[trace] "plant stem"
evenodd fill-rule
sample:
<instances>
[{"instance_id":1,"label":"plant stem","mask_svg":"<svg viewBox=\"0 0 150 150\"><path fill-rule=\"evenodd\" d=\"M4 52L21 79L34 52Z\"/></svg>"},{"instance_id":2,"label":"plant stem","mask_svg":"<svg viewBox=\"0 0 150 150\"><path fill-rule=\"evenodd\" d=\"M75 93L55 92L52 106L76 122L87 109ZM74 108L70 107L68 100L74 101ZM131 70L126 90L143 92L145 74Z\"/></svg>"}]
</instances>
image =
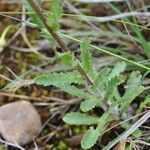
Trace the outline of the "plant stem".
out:
<instances>
[{"instance_id":1,"label":"plant stem","mask_svg":"<svg viewBox=\"0 0 150 150\"><path fill-rule=\"evenodd\" d=\"M38 16L44 25L45 27L57 42L61 47L62 50L66 52L69 51L70 51L66 44L65 43L59 35L55 32L53 30L48 24L46 19L45 16L44 16L42 11L40 7L35 0L27 0L29 4L30 4L32 8Z\"/></svg>"},{"instance_id":2,"label":"plant stem","mask_svg":"<svg viewBox=\"0 0 150 150\"><path fill-rule=\"evenodd\" d=\"M68 47L59 35L55 32L53 30L48 24L46 19L45 16L44 16L42 11L40 7L35 0L27 0L30 5L35 12L38 16L44 25L45 27L48 31L53 37L61 47L62 50L66 52L70 51L70 49ZM77 65L77 70L81 73L88 82L92 85L93 83L86 73L82 67L80 63ZM106 104L102 102L103 106L101 107L105 110L107 110L107 108L108 108Z\"/></svg>"},{"instance_id":3,"label":"plant stem","mask_svg":"<svg viewBox=\"0 0 150 150\"><path fill-rule=\"evenodd\" d=\"M113 56L119 59L127 62L134 65L139 67L148 71L150 71L150 67L143 65L138 62L133 61L129 59L118 55L104 49L91 44L90 43L91 48L93 48L97 50L102 52L111 56ZM81 41L71 36L65 34L61 34L62 36L72 40L76 42L79 42L80 44Z\"/></svg>"},{"instance_id":4,"label":"plant stem","mask_svg":"<svg viewBox=\"0 0 150 150\"><path fill-rule=\"evenodd\" d=\"M62 51L69 52L67 51L71 51L70 50L60 36L55 32L53 30L48 24L46 19L45 16L44 16L42 11L40 7L35 0L27 0L30 5L35 12L38 16L44 25L45 27L48 31L53 37L61 47ZM80 64L77 66L77 68L82 75L84 75L85 79L89 82L92 83L85 72Z\"/></svg>"}]
</instances>

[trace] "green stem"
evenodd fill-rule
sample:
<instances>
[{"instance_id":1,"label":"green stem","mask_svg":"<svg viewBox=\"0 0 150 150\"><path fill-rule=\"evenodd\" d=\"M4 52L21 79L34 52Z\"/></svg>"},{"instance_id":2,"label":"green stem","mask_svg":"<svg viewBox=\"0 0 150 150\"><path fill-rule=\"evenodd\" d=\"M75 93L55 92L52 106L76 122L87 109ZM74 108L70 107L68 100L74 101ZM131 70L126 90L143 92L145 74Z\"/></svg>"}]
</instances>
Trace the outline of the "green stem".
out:
<instances>
[{"instance_id":1,"label":"green stem","mask_svg":"<svg viewBox=\"0 0 150 150\"><path fill-rule=\"evenodd\" d=\"M3 39L4 40L6 36L6 35L10 29L11 28L15 26L12 25L10 25L6 27L2 33L0 39Z\"/></svg>"},{"instance_id":2,"label":"green stem","mask_svg":"<svg viewBox=\"0 0 150 150\"><path fill-rule=\"evenodd\" d=\"M10 25L6 27L2 33L0 39L0 47L2 47L2 48L6 46L6 40L5 39L6 35L11 28L16 27L14 25Z\"/></svg>"},{"instance_id":3,"label":"green stem","mask_svg":"<svg viewBox=\"0 0 150 150\"><path fill-rule=\"evenodd\" d=\"M91 47L106 54L110 55L125 61L132 64L137 66L143 69L150 71L150 68L137 62L133 61L118 55L108 51L104 49L98 47L94 45L90 44ZM62 34L61 33L62 36L72 40L76 42L79 42L80 44L81 40L79 40L68 35Z\"/></svg>"},{"instance_id":4,"label":"green stem","mask_svg":"<svg viewBox=\"0 0 150 150\"><path fill-rule=\"evenodd\" d=\"M54 38L61 47L62 50L66 52L69 51L70 51L66 44L65 43L59 35L55 32L54 32L52 28L48 25L47 20L44 15L40 7L35 0L27 0L27 1L38 16L44 25L45 27L48 31Z\"/></svg>"}]
</instances>

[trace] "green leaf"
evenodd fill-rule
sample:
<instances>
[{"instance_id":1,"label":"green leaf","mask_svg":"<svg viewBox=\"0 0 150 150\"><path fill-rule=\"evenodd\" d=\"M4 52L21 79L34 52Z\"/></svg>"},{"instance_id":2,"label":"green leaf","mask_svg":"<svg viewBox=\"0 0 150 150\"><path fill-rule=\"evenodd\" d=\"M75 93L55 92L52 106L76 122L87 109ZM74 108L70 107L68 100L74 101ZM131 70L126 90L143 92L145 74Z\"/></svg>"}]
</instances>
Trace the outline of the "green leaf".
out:
<instances>
[{"instance_id":1,"label":"green leaf","mask_svg":"<svg viewBox=\"0 0 150 150\"><path fill-rule=\"evenodd\" d=\"M141 130L140 129L136 129L132 134L135 138L139 138L142 134ZM125 129L128 129L133 125L129 123L131 122L125 122L120 125Z\"/></svg>"},{"instance_id":2,"label":"green leaf","mask_svg":"<svg viewBox=\"0 0 150 150\"><path fill-rule=\"evenodd\" d=\"M62 1L59 0L53 0L52 3L52 12L48 12L47 15L48 24L51 26L54 31L58 31L60 27L59 22L60 18L61 20L62 14L62 10L60 6L60 2Z\"/></svg>"},{"instance_id":3,"label":"green leaf","mask_svg":"<svg viewBox=\"0 0 150 150\"><path fill-rule=\"evenodd\" d=\"M90 44L88 40L85 40L80 43L81 52L81 56L82 66L85 71L89 76L92 80L94 80L96 76L92 61L92 57L90 51Z\"/></svg>"},{"instance_id":4,"label":"green leaf","mask_svg":"<svg viewBox=\"0 0 150 150\"><path fill-rule=\"evenodd\" d=\"M144 91L144 87L142 86L135 86L137 87L133 87L126 89L124 96L122 97L120 101L121 105L120 110L123 111L127 110L130 103L140 94Z\"/></svg>"},{"instance_id":5,"label":"green leaf","mask_svg":"<svg viewBox=\"0 0 150 150\"><path fill-rule=\"evenodd\" d=\"M60 5L61 5L61 0L53 0L52 3L52 11L55 15L55 17L58 21L62 16L63 12L62 13L62 9Z\"/></svg>"},{"instance_id":6,"label":"green leaf","mask_svg":"<svg viewBox=\"0 0 150 150\"><path fill-rule=\"evenodd\" d=\"M72 65L73 64L75 60L74 61L75 56L74 58L74 53L68 52L64 52L66 53L62 53L58 54L58 58L60 59L61 63L68 65Z\"/></svg>"},{"instance_id":7,"label":"green leaf","mask_svg":"<svg viewBox=\"0 0 150 150\"><path fill-rule=\"evenodd\" d=\"M51 86L49 85L55 86L61 89L61 90L70 94L78 97L84 99L91 99L91 97L95 97L90 94L86 92L85 91L80 89L73 85L70 84L84 84L84 81L81 76L79 72L77 71L72 71L74 72L64 73L55 73L57 72L53 73L50 73L45 75L39 76L35 78L35 83L40 85L47 86Z\"/></svg>"},{"instance_id":8,"label":"green leaf","mask_svg":"<svg viewBox=\"0 0 150 150\"><path fill-rule=\"evenodd\" d=\"M53 37L48 31L46 28L42 28L41 31L41 36L46 39L51 43L49 44L54 44L55 41Z\"/></svg>"},{"instance_id":9,"label":"green leaf","mask_svg":"<svg viewBox=\"0 0 150 150\"><path fill-rule=\"evenodd\" d=\"M61 89L61 90L66 92L74 96L76 96L83 99L87 99L92 96L88 93L72 85L62 85L64 86L57 85L57 87Z\"/></svg>"},{"instance_id":10,"label":"green leaf","mask_svg":"<svg viewBox=\"0 0 150 150\"><path fill-rule=\"evenodd\" d=\"M51 25L51 27L55 32L59 30L60 26L57 20L56 19L54 14L50 12L47 12L46 16L47 14L47 21L49 25L50 27Z\"/></svg>"},{"instance_id":11,"label":"green leaf","mask_svg":"<svg viewBox=\"0 0 150 150\"><path fill-rule=\"evenodd\" d=\"M99 120L99 118L97 117L90 116L83 113L76 112L72 112L67 114L63 117L63 121L68 124L73 125L90 125L97 124Z\"/></svg>"},{"instance_id":12,"label":"green leaf","mask_svg":"<svg viewBox=\"0 0 150 150\"><path fill-rule=\"evenodd\" d=\"M33 25L36 25L41 31L42 38L43 37L47 39L52 43L54 43L54 39L53 38L46 28L45 27L45 26L41 20L36 13L33 13L34 12L32 8L28 3L28 2L22 0L23 4L24 2L28 12L33 12L31 13L29 13L30 19L31 17L31 22L35 24Z\"/></svg>"},{"instance_id":13,"label":"green leaf","mask_svg":"<svg viewBox=\"0 0 150 150\"><path fill-rule=\"evenodd\" d=\"M36 13L29 13L30 19L31 17L31 22L35 24L39 29L41 29L45 28L44 24L43 23L40 19ZM23 0L21 1L25 4L23 5L26 6L27 11L30 12L34 12L32 8L28 3L29 2Z\"/></svg>"},{"instance_id":14,"label":"green leaf","mask_svg":"<svg viewBox=\"0 0 150 150\"><path fill-rule=\"evenodd\" d=\"M130 145L126 145L125 150L133 150L134 148L133 144L131 143L128 144Z\"/></svg>"},{"instance_id":15,"label":"green leaf","mask_svg":"<svg viewBox=\"0 0 150 150\"><path fill-rule=\"evenodd\" d=\"M124 96L122 97L120 101L121 105L121 106L120 110L122 111L127 110L127 109L132 101L140 94L144 91L144 87L140 85L141 83L141 77L142 77L138 71L134 71L136 72L132 72L130 75L128 80L127 81L127 88L126 88Z\"/></svg>"},{"instance_id":16,"label":"green leaf","mask_svg":"<svg viewBox=\"0 0 150 150\"><path fill-rule=\"evenodd\" d=\"M60 87L61 89L62 90L70 94L78 97L84 99L83 103L82 101L80 107L83 112L86 112L92 110L94 107L99 106L101 105L99 104L101 104L99 99L93 95L91 95L88 93L80 89L79 89L76 87L72 85L68 85Z\"/></svg>"},{"instance_id":17,"label":"green leaf","mask_svg":"<svg viewBox=\"0 0 150 150\"><path fill-rule=\"evenodd\" d=\"M127 82L128 87L129 86L133 85L131 86L135 85L136 86L140 84L141 82L142 75L141 75L139 71L135 71L131 73Z\"/></svg>"},{"instance_id":18,"label":"green leaf","mask_svg":"<svg viewBox=\"0 0 150 150\"><path fill-rule=\"evenodd\" d=\"M116 76L117 77L111 78L111 79L108 83L108 87L107 87L105 95L105 99L107 100L111 99L114 95L114 91L117 87L120 83L121 85L121 79L120 78Z\"/></svg>"},{"instance_id":19,"label":"green leaf","mask_svg":"<svg viewBox=\"0 0 150 150\"><path fill-rule=\"evenodd\" d=\"M93 145L94 147L94 145L98 139L100 135L104 130L107 126L106 125L112 118L110 114L106 112L107 113L105 113L99 118L99 122L97 128L95 129L92 127L86 132L82 139L81 144L82 148L85 149L90 149Z\"/></svg>"},{"instance_id":20,"label":"green leaf","mask_svg":"<svg viewBox=\"0 0 150 150\"><path fill-rule=\"evenodd\" d=\"M136 138L140 138L142 135L142 131L139 129L138 129L131 134Z\"/></svg>"},{"instance_id":21,"label":"green leaf","mask_svg":"<svg viewBox=\"0 0 150 150\"><path fill-rule=\"evenodd\" d=\"M104 127L106 127L106 123L112 120L112 116L107 112L106 112L100 117L98 127L97 128L99 131L100 132L104 130Z\"/></svg>"},{"instance_id":22,"label":"green leaf","mask_svg":"<svg viewBox=\"0 0 150 150\"><path fill-rule=\"evenodd\" d=\"M111 73L110 73L108 78L109 80L114 77L120 75L120 73L121 73L125 70L126 66L125 62L117 62L119 63L115 64L114 68L112 69Z\"/></svg>"},{"instance_id":23,"label":"green leaf","mask_svg":"<svg viewBox=\"0 0 150 150\"><path fill-rule=\"evenodd\" d=\"M95 89L99 89L100 91L104 93L106 90L106 86L108 82L108 75L110 72L110 68L104 68L102 69L101 69L96 78L93 84L93 87L92 87L95 91Z\"/></svg>"},{"instance_id":24,"label":"green leaf","mask_svg":"<svg viewBox=\"0 0 150 150\"><path fill-rule=\"evenodd\" d=\"M120 100L121 99L121 95L120 95L118 87L116 87L113 92L113 97L114 95L115 100ZM113 104L115 101L114 102L111 101Z\"/></svg>"},{"instance_id":25,"label":"green leaf","mask_svg":"<svg viewBox=\"0 0 150 150\"><path fill-rule=\"evenodd\" d=\"M93 145L94 147L94 145L98 139L99 135L99 134L98 130L94 130L93 126L92 128L91 126L89 130L88 128L88 130L83 137L81 143L81 147L84 149L90 149Z\"/></svg>"},{"instance_id":26,"label":"green leaf","mask_svg":"<svg viewBox=\"0 0 150 150\"><path fill-rule=\"evenodd\" d=\"M82 102L81 101L80 107L83 112L86 112L91 110L97 106L101 105L100 104L100 100L96 98L93 97L95 96L91 96L90 100L89 98Z\"/></svg>"},{"instance_id":27,"label":"green leaf","mask_svg":"<svg viewBox=\"0 0 150 150\"><path fill-rule=\"evenodd\" d=\"M150 45L148 41L147 42L144 36L143 36L141 31L138 25L136 18L134 16L133 20L134 18L134 24L138 26L131 26L133 30L136 34L139 39L139 42L141 45L145 54L146 54L149 59L150 57L150 50L149 52ZM131 20L127 21L130 22L130 21Z\"/></svg>"},{"instance_id":28,"label":"green leaf","mask_svg":"<svg viewBox=\"0 0 150 150\"><path fill-rule=\"evenodd\" d=\"M136 110L136 114L140 114L139 113L143 111L141 110L145 107L144 106L148 105L146 106L150 106L150 97L148 95L147 98L142 102L141 103L137 111Z\"/></svg>"},{"instance_id":29,"label":"green leaf","mask_svg":"<svg viewBox=\"0 0 150 150\"><path fill-rule=\"evenodd\" d=\"M71 83L79 84L83 84L84 82L79 72L77 71L72 71L74 72L64 73L55 73L57 72L53 73L48 73L48 74L36 77L35 80L36 84L42 85L45 86L49 86L51 85L59 87L67 84L73 84Z\"/></svg>"}]
</instances>

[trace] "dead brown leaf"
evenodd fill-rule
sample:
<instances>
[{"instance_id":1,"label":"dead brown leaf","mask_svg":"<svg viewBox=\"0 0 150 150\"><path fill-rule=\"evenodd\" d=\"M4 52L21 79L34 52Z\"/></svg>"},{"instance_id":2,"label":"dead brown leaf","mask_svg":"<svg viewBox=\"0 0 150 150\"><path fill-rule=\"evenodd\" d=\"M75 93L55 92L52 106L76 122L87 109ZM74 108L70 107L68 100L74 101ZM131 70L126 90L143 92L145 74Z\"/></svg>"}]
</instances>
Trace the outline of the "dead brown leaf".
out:
<instances>
[{"instance_id":1,"label":"dead brown leaf","mask_svg":"<svg viewBox=\"0 0 150 150\"><path fill-rule=\"evenodd\" d=\"M113 150L125 150L126 142L126 140L122 140L124 141L121 141L117 144Z\"/></svg>"}]
</instances>

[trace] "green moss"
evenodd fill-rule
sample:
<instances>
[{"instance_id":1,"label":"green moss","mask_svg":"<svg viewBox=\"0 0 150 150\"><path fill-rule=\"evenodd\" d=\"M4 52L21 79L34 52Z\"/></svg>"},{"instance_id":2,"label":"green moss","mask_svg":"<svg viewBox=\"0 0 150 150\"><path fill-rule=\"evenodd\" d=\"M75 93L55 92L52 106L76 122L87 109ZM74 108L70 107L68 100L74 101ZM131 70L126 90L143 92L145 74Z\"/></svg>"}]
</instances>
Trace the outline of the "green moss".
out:
<instances>
[{"instance_id":1,"label":"green moss","mask_svg":"<svg viewBox=\"0 0 150 150\"><path fill-rule=\"evenodd\" d=\"M67 145L62 141L60 141L57 147L57 150L67 150Z\"/></svg>"}]
</instances>

